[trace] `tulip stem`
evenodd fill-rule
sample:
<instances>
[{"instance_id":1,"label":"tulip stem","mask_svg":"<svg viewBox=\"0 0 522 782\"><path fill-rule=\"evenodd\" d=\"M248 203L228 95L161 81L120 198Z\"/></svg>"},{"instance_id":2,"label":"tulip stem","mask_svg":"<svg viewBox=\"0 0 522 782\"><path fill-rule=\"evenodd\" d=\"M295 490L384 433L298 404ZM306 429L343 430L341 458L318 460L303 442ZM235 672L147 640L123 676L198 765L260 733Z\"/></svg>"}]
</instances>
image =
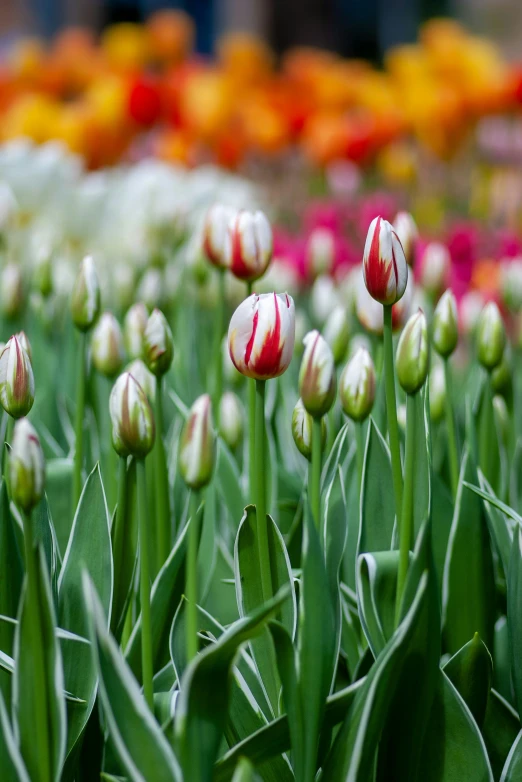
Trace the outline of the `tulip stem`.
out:
<instances>
[{"instance_id":1,"label":"tulip stem","mask_svg":"<svg viewBox=\"0 0 522 782\"><path fill-rule=\"evenodd\" d=\"M492 471L493 438L495 436L492 399L491 390L491 373L488 372L484 382L483 391L483 396L480 414L479 435L479 464L482 472L491 485L493 478Z\"/></svg>"},{"instance_id":2,"label":"tulip stem","mask_svg":"<svg viewBox=\"0 0 522 782\"><path fill-rule=\"evenodd\" d=\"M415 455L415 435L416 413L414 396L408 393L406 402L407 408L406 435L405 464L405 479L402 512L400 524L399 545L399 562L396 598L395 625L399 626L401 603L409 565L409 554L413 538L414 467Z\"/></svg>"},{"instance_id":3,"label":"tulip stem","mask_svg":"<svg viewBox=\"0 0 522 782\"><path fill-rule=\"evenodd\" d=\"M359 497L362 490L364 463L365 447L363 422L354 421L356 440L356 453L359 487Z\"/></svg>"},{"instance_id":4,"label":"tulip stem","mask_svg":"<svg viewBox=\"0 0 522 782\"><path fill-rule=\"evenodd\" d=\"M190 524L188 532L187 564L186 573L186 596L187 600L186 611L186 638L187 664L194 658L198 651L197 628L198 575L197 564L197 558L199 542L199 524L200 520L198 516L199 492L193 489L190 498Z\"/></svg>"},{"instance_id":5,"label":"tulip stem","mask_svg":"<svg viewBox=\"0 0 522 782\"><path fill-rule=\"evenodd\" d=\"M322 452L322 432L321 425L322 421L321 417L315 418L314 416L312 424L311 463L309 495L310 493L310 505L313 519L317 529L320 530L320 500L321 496L320 492Z\"/></svg>"},{"instance_id":6,"label":"tulip stem","mask_svg":"<svg viewBox=\"0 0 522 782\"><path fill-rule=\"evenodd\" d=\"M155 468L154 472L155 482L157 529L157 571L159 571L167 559L170 551L170 521L168 479L164 444L163 439L163 377L157 377L155 400L155 422L156 426L155 449Z\"/></svg>"},{"instance_id":7,"label":"tulip stem","mask_svg":"<svg viewBox=\"0 0 522 782\"><path fill-rule=\"evenodd\" d=\"M397 416L393 348L392 335L392 305L383 305L384 315L383 319L384 367L386 402L387 415L392 471L394 490L397 521L401 515L402 503L403 482Z\"/></svg>"},{"instance_id":8,"label":"tulip stem","mask_svg":"<svg viewBox=\"0 0 522 782\"><path fill-rule=\"evenodd\" d=\"M255 448L256 466L255 470L256 484L256 512L258 549L263 601L266 603L273 596L266 511L265 460L265 391L266 380L255 380L256 397L255 414Z\"/></svg>"},{"instance_id":9,"label":"tulip stem","mask_svg":"<svg viewBox=\"0 0 522 782\"><path fill-rule=\"evenodd\" d=\"M6 426L5 441L2 453L3 476L8 490L8 495L10 492L8 471L9 461L9 454L6 445L10 445L12 441L14 429L14 418L10 415L6 413L7 419Z\"/></svg>"},{"instance_id":10,"label":"tulip stem","mask_svg":"<svg viewBox=\"0 0 522 782\"><path fill-rule=\"evenodd\" d=\"M43 782L51 781L49 747L46 683L42 654L43 642L41 635L41 629L38 594L38 588L36 564L36 553L34 548L32 523L30 514L22 513L23 524L26 576L26 586L25 599L27 603L28 623L32 637L34 674L35 678L34 699L34 710L36 743L38 750L39 772L39 779Z\"/></svg>"},{"instance_id":11,"label":"tulip stem","mask_svg":"<svg viewBox=\"0 0 522 782\"><path fill-rule=\"evenodd\" d=\"M122 577L124 550L125 535L130 533L125 524L127 512L127 489L128 485L127 476L127 458L123 456L118 456L118 494L113 536L114 590L113 589L114 602L111 621L112 627L112 632L116 633L121 617L120 613L123 609L125 601L125 596L120 594L122 587Z\"/></svg>"},{"instance_id":12,"label":"tulip stem","mask_svg":"<svg viewBox=\"0 0 522 782\"><path fill-rule=\"evenodd\" d=\"M79 339L77 373L76 404L75 429L75 444L74 463L73 486L73 514L75 510L81 494L82 486L83 446L83 429L85 408L86 388L86 336L85 332L80 332Z\"/></svg>"},{"instance_id":13,"label":"tulip stem","mask_svg":"<svg viewBox=\"0 0 522 782\"><path fill-rule=\"evenodd\" d=\"M219 431L220 404L223 387L223 363L222 342L224 322L225 282L225 269L218 269L218 296L216 316L216 334L215 336L217 344L215 351L216 366L215 367L215 388L213 404L216 420L216 426Z\"/></svg>"},{"instance_id":14,"label":"tulip stem","mask_svg":"<svg viewBox=\"0 0 522 782\"><path fill-rule=\"evenodd\" d=\"M248 405L249 427L249 488L251 501L255 503L256 480L255 463L256 458L255 435L255 420L256 398L256 381L252 378L247 378L248 388ZM252 295L253 282L247 281L247 298Z\"/></svg>"},{"instance_id":15,"label":"tulip stem","mask_svg":"<svg viewBox=\"0 0 522 782\"><path fill-rule=\"evenodd\" d=\"M142 677L144 693L147 703L152 711L153 705L153 669L150 608L150 572L148 538L150 531L148 521L147 488L147 482L144 459L138 459L137 464L139 535L140 565L140 586Z\"/></svg>"},{"instance_id":16,"label":"tulip stem","mask_svg":"<svg viewBox=\"0 0 522 782\"><path fill-rule=\"evenodd\" d=\"M456 498L459 476L459 459L456 434L455 420L453 406L451 369L449 365L449 359L447 356L444 360L445 392L445 410L447 431L451 486L453 497Z\"/></svg>"}]
</instances>

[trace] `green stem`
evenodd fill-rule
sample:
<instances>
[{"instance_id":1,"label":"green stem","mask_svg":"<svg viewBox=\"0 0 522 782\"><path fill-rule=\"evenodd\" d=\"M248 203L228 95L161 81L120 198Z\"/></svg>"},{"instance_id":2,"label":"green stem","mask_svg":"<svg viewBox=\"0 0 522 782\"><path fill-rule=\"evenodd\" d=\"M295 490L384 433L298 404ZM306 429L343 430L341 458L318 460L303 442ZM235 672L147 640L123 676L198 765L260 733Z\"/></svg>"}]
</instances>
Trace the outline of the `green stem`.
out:
<instances>
[{"instance_id":1,"label":"green stem","mask_svg":"<svg viewBox=\"0 0 522 782\"><path fill-rule=\"evenodd\" d=\"M10 495L9 478L8 472L9 458L8 450L5 444L11 444L13 437L15 419L11 415L7 414L5 442L2 453L3 476L8 490L8 494Z\"/></svg>"},{"instance_id":2,"label":"green stem","mask_svg":"<svg viewBox=\"0 0 522 782\"><path fill-rule=\"evenodd\" d=\"M39 781L46 782L51 779L48 727L46 683L44 665L42 655L43 644L38 603L38 590L35 553L33 541L32 526L30 515L22 512L24 537L25 561L27 578L26 591L26 596L29 624L34 652L33 659L35 682L34 696L36 744L38 748L39 774Z\"/></svg>"},{"instance_id":3,"label":"green stem","mask_svg":"<svg viewBox=\"0 0 522 782\"><path fill-rule=\"evenodd\" d=\"M365 447L363 422L354 422L356 439L356 454L359 485L359 496L362 489L364 462L364 455Z\"/></svg>"},{"instance_id":4,"label":"green stem","mask_svg":"<svg viewBox=\"0 0 522 782\"><path fill-rule=\"evenodd\" d=\"M76 508L81 494L82 486L83 444L83 429L85 408L86 388L86 334L80 331L79 338L77 374L76 405L75 430L75 444L74 463L73 486L73 513Z\"/></svg>"},{"instance_id":5,"label":"green stem","mask_svg":"<svg viewBox=\"0 0 522 782\"><path fill-rule=\"evenodd\" d=\"M321 423L322 419L320 418L313 418L312 429L311 458L310 481L309 493L310 495L310 504L312 515L317 529L320 530L320 503L321 495L320 490L322 458L322 438Z\"/></svg>"},{"instance_id":6,"label":"green stem","mask_svg":"<svg viewBox=\"0 0 522 782\"><path fill-rule=\"evenodd\" d=\"M494 427L493 411L491 389L491 376L489 372L485 380L483 401L481 413L479 448L479 464L482 471L487 480L491 483L492 479L492 462Z\"/></svg>"},{"instance_id":7,"label":"green stem","mask_svg":"<svg viewBox=\"0 0 522 782\"><path fill-rule=\"evenodd\" d=\"M249 429L249 489L251 502L255 503L256 480L255 463L256 456L255 437L255 419L256 397L256 381L252 378L248 378L248 407ZM247 282L247 297L252 296L252 282Z\"/></svg>"},{"instance_id":8,"label":"green stem","mask_svg":"<svg viewBox=\"0 0 522 782\"><path fill-rule=\"evenodd\" d=\"M409 565L409 554L413 539L413 514L415 443L415 428L416 420L415 401L413 395L407 395L407 416L405 462L405 479L402 512L399 533L399 563L396 598L395 626L399 625L401 603Z\"/></svg>"},{"instance_id":9,"label":"green stem","mask_svg":"<svg viewBox=\"0 0 522 782\"><path fill-rule=\"evenodd\" d=\"M265 459L265 414L264 410L265 398L265 380L256 380L255 429L255 463L256 493L255 491L257 527L258 550L263 601L267 602L273 595L268 538L268 532L266 512Z\"/></svg>"},{"instance_id":10,"label":"green stem","mask_svg":"<svg viewBox=\"0 0 522 782\"><path fill-rule=\"evenodd\" d=\"M451 369L449 365L449 359L445 357L444 364L445 386L445 410L447 431L450 473L451 486L453 497L456 498L459 478L459 461L454 412L453 407L453 403Z\"/></svg>"},{"instance_id":11,"label":"green stem","mask_svg":"<svg viewBox=\"0 0 522 782\"><path fill-rule=\"evenodd\" d=\"M384 305L384 330L383 334L384 352L384 369L387 417L394 490L396 515L398 520L402 507L403 477L402 472L397 415L394 369L394 361L392 335L392 305Z\"/></svg>"},{"instance_id":12,"label":"green stem","mask_svg":"<svg viewBox=\"0 0 522 782\"><path fill-rule=\"evenodd\" d=\"M156 435L154 451L155 463L154 479L155 483L157 530L156 540L157 571L159 571L168 557L170 550L170 520L167 471L163 435L163 378L158 376L157 381L155 399L155 413Z\"/></svg>"},{"instance_id":13,"label":"green stem","mask_svg":"<svg viewBox=\"0 0 522 782\"><path fill-rule=\"evenodd\" d=\"M145 460L140 458L137 463L139 519L140 580L141 630L142 678L145 698L150 708L153 709L153 668L150 608L150 573L148 544L149 526L146 485Z\"/></svg>"},{"instance_id":14,"label":"green stem","mask_svg":"<svg viewBox=\"0 0 522 782\"><path fill-rule=\"evenodd\" d=\"M190 498L190 524L188 532L187 566L186 573L186 595L187 601L186 612L186 636L187 664L196 656L198 650L197 629L198 574L197 569L197 558L199 542L199 530L200 520L197 513L199 501L198 491L193 489Z\"/></svg>"},{"instance_id":15,"label":"green stem","mask_svg":"<svg viewBox=\"0 0 522 782\"><path fill-rule=\"evenodd\" d=\"M124 598L120 594L121 589L125 535L130 533L125 528L127 509L127 458L119 455L118 460L118 495L116 513L114 524L113 545L114 579L114 602L111 622L113 634L120 620L119 612L123 609L123 604Z\"/></svg>"},{"instance_id":16,"label":"green stem","mask_svg":"<svg viewBox=\"0 0 522 782\"><path fill-rule=\"evenodd\" d=\"M216 421L217 428L219 428L220 402L221 401L223 386L223 364L222 341L224 327L225 283L225 270L218 269L218 298L216 314L216 339L217 345L215 349L215 358L216 362L215 371L215 385L213 405Z\"/></svg>"}]
</instances>

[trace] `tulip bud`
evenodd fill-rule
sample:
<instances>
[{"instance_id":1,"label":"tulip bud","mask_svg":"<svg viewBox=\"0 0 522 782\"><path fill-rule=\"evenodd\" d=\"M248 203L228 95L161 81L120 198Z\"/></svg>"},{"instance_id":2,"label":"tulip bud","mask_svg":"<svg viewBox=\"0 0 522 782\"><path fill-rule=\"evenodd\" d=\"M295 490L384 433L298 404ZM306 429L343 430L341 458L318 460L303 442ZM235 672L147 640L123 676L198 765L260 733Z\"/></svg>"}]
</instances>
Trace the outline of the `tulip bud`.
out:
<instances>
[{"instance_id":1,"label":"tulip bud","mask_svg":"<svg viewBox=\"0 0 522 782\"><path fill-rule=\"evenodd\" d=\"M277 377L285 372L289 365L293 356L295 333L295 309L293 299L287 294L268 293L259 295L253 294L242 302L232 316L229 327L228 336L229 354L237 370L245 376L263 380Z\"/></svg>"},{"instance_id":2,"label":"tulip bud","mask_svg":"<svg viewBox=\"0 0 522 782\"><path fill-rule=\"evenodd\" d=\"M2 270L0 277L0 307L2 315L8 319L14 319L19 315L23 301L23 284L21 271L19 266L12 262L8 262Z\"/></svg>"},{"instance_id":3,"label":"tulip bud","mask_svg":"<svg viewBox=\"0 0 522 782\"><path fill-rule=\"evenodd\" d=\"M459 304L459 318L461 327L464 333L468 336L474 332L477 326L480 315L485 304L484 296L479 292L472 290L463 295Z\"/></svg>"},{"instance_id":4,"label":"tulip bud","mask_svg":"<svg viewBox=\"0 0 522 782\"><path fill-rule=\"evenodd\" d=\"M435 424L443 418L445 410L446 389L445 382L444 370L440 362L433 367L429 377L429 390L430 418Z\"/></svg>"},{"instance_id":5,"label":"tulip bud","mask_svg":"<svg viewBox=\"0 0 522 782\"><path fill-rule=\"evenodd\" d=\"M327 413L335 400L336 384L335 366L332 352L325 340L318 331L314 330L308 333L304 339L305 349L299 375L299 384L300 396L307 411L314 417L321 417Z\"/></svg>"},{"instance_id":6,"label":"tulip bud","mask_svg":"<svg viewBox=\"0 0 522 782\"><path fill-rule=\"evenodd\" d=\"M156 385L156 378L148 369L142 359L135 359L126 367L125 371L130 373L138 383L146 394L151 403L155 399Z\"/></svg>"},{"instance_id":7,"label":"tulip bud","mask_svg":"<svg viewBox=\"0 0 522 782\"><path fill-rule=\"evenodd\" d=\"M215 460L215 438L213 426L210 395L204 394L195 401L190 410L181 435L179 457L179 466L181 475L187 485L192 489L200 489L209 483L211 479Z\"/></svg>"},{"instance_id":8,"label":"tulip bud","mask_svg":"<svg viewBox=\"0 0 522 782\"><path fill-rule=\"evenodd\" d=\"M109 312L104 312L98 321L93 331L91 343L92 357L94 366L99 373L107 377L114 377L121 369L124 359L123 339L120 326L113 314Z\"/></svg>"},{"instance_id":9,"label":"tulip bud","mask_svg":"<svg viewBox=\"0 0 522 782\"><path fill-rule=\"evenodd\" d=\"M222 437L225 442L231 450L235 450L241 441L243 433L243 414L240 400L233 392L227 391L222 396L220 402L219 430Z\"/></svg>"},{"instance_id":10,"label":"tulip bud","mask_svg":"<svg viewBox=\"0 0 522 782\"><path fill-rule=\"evenodd\" d=\"M146 306L141 302L137 302L130 307L125 316L123 326L125 347L130 358L135 359L141 358L143 354L143 347L144 335L148 319L148 314Z\"/></svg>"},{"instance_id":11,"label":"tulip bud","mask_svg":"<svg viewBox=\"0 0 522 782\"><path fill-rule=\"evenodd\" d=\"M493 393L497 394L501 394L507 390L510 386L512 377L510 363L507 353L507 347L504 351L501 362L491 371L491 385Z\"/></svg>"},{"instance_id":12,"label":"tulip bud","mask_svg":"<svg viewBox=\"0 0 522 782\"><path fill-rule=\"evenodd\" d=\"M19 342L22 347L26 352L28 356L30 361L32 362L32 348L29 340L25 332L22 329L16 336Z\"/></svg>"},{"instance_id":13,"label":"tulip bud","mask_svg":"<svg viewBox=\"0 0 522 782\"><path fill-rule=\"evenodd\" d=\"M444 357L451 355L457 346L458 338L458 328L457 307L455 298L451 290L447 289L441 297L435 309L433 319L433 344L435 349L438 354Z\"/></svg>"},{"instance_id":14,"label":"tulip bud","mask_svg":"<svg viewBox=\"0 0 522 782\"><path fill-rule=\"evenodd\" d=\"M80 331L87 331L92 327L98 316L100 308L100 290L98 277L92 256L85 256L81 262L72 293L71 302L71 311L74 324Z\"/></svg>"},{"instance_id":15,"label":"tulip bud","mask_svg":"<svg viewBox=\"0 0 522 782\"><path fill-rule=\"evenodd\" d=\"M335 258L335 238L332 230L320 227L312 231L308 238L306 248L306 265L309 275L314 279L320 275L329 274L332 270Z\"/></svg>"},{"instance_id":16,"label":"tulip bud","mask_svg":"<svg viewBox=\"0 0 522 782\"><path fill-rule=\"evenodd\" d=\"M407 263L412 268L414 264L416 244L418 239L418 230L415 222L411 214L405 211L401 211L396 216L394 222L393 227L402 246Z\"/></svg>"},{"instance_id":17,"label":"tulip bud","mask_svg":"<svg viewBox=\"0 0 522 782\"><path fill-rule=\"evenodd\" d=\"M355 301L356 315L359 321L364 328L371 333L378 335L382 335L383 331L383 308L375 299L371 297L365 285L362 273L356 288L356 299Z\"/></svg>"},{"instance_id":18,"label":"tulip bud","mask_svg":"<svg viewBox=\"0 0 522 782\"><path fill-rule=\"evenodd\" d=\"M160 306L164 300L164 278L162 272L156 268L149 268L144 273L139 284L137 292L137 298L145 303L149 311Z\"/></svg>"},{"instance_id":19,"label":"tulip bud","mask_svg":"<svg viewBox=\"0 0 522 782\"><path fill-rule=\"evenodd\" d=\"M501 362L506 342L506 336L504 324L501 315L497 306L494 302L489 302L484 307L479 318L477 326L477 352L479 362L489 371L493 369Z\"/></svg>"},{"instance_id":20,"label":"tulip bud","mask_svg":"<svg viewBox=\"0 0 522 782\"><path fill-rule=\"evenodd\" d=\"M339 386L339 393L341 404L346 415L353 420L358 422L363 421L367 418L371 411L374 403L375 395L376 381L374 365L370 353L361 346L349 361L341 374Z\"/></svg>"},{"instance_id":21,"label":"tulip bud","mask_svg":"<svg viewBox=\"0 0 522 782\"><path fill-rule=\"evenodd\" d=\"M426 319L422 311L418 310L408 321L400 337L397 350L396 363L397 377L403 389L409 394L415 394L422 386L426 379L428 368L428 344Z\"/></svg>"},{"instance_id":22,"label":"tulip bud","mask_svg":"<svg viewBox=\"0 0 522 782\"><path fill-rule=\"evenodd\" d=\"M263 212L259 211L254 212L240 211L230 222L229 227L231 238L231 253L229 267L235 277L250 282L257 280L265 273L271 261L273 252L273 240L271 226Z\"/></svg>"},{"instance_id":23,"label":"tulip bud","mask_svg":"<svg viewBox=\"0 0 522 782\"><path fill-rule=\"evenodd\" d=\"M313 319L317 323L321 325L325 322L334 307L341 304L340 296L333 279L327 275L318 276L312 287L310 298L310 305Z\"/></svg>"},{"instance_id":24,"label":"tulip bud","mask_svg":"<svg viewBox=\"0 0 522 782\"><path fill-rule=\"evenodd\" d=\"M32 285L45 299L49 296L53 289L53 269L51 252L49 247L45 247L36 255L33 269L32 278Z\"/></svg>"},{"instance_id":25,"label":"tulip bud","mask_svg":"<svg viewBox=\"0 0 522 782\"><path fill-rule=\"evenodd\" d=\"M436 296L447 286L451 263L451 258L448 250L446 246L439 242L431 242L426 247L422 257L421 276L421 285L431 295Z\"/></svg>"},{"instance_id":26,"label":"tulip bud","mask_svg":"<svg viewBox=\"0 0 522 782\"><path fill-rule=\"evenodd\" d=\"M363 270L365 283L368 291L373 298L384 305L391 305L398 301L404 293L408 276L408 269L402 245L390 223L378 216L372 222L369 228L364 250L363 261Z\"/></svg>"},{"instance_id":27,"label":"tulip bud","mask_svg":"<svg viewBox=\"0 0 522 782\"><path fill-rule=\"evenodd\" d=\"M132 455L143 459L151 450L154 444L155 432L154 416L145 392L132 375L128 372L124 372L116 381L111 392L109 403L110 414L112 425L112 437L113 447L120 456Z\"/></svg>"},{"instance_id":28,"label":"tulip bud","mask_svg":"<svg viewBox=\"0 0 522 782\"><path fill-rule=\"evenodd\" d=\"M147 322L144 334L143 343L143 355L145 363L151 372L157 377L164 375L169 369L173 359L174 349L172 332L168 323L163 313L159 309L154 309Z\"/></svg>"},{"instance_id":29,"label":"tulip bud","mask_svg":"<svg viewBox=\"0 0 522 782\"><path fill-rule=\"evenodd\" d=\"M294 408L292 416L292 433L294 441L298 449L303 456L310 461L312 454L312 438L313 418L307 411L304 406L302 399L299 399ZM321 444L323 451L326 441L327 430L324 416L321 420Z\"/></svg>"},{"instance_id":30,"label":"tulip bud","mask_svg":"<svg viewBox=\"0 0 522 782\"><path fill-rule=\"evenodd\" d=\"M231 234L229 228L230 223L236 214L235 210L221 204L216 204L211 207L207 213L203 229L203 250L208 260L215 266L222 269L227 269L230 265L232 250L232 243Z\"/></svg>"},{"instance_id":31,"label":"tulip bud","mask_svg":"<svg viewBox=\"0 0 522 782\"><path fill-rule=\"evenodd\" d=\"M38 435L27 418L23 417L16 422L9 457L9 483L11 497L15 504L28 515L43 497L45 477L45 461Z\"/></svg>"},{"instance_id":32,"label":"tulip bud","mask_svg":"<svg viewBox=\"0 0 522 782\"><path fill-rule=\"evenodd\" d=\"M34 378L30 358L21 345L17 337L13 336L9 340L0 355L0 401L5 411L14 418L18 419L28 414L33 405L35 392L34 385Z\"/></svg>"},{"instance_id":33,"label":"tulip bud","mask_svg":"<svg viewBox=\"0 0 522 782\"><path fill-rule=\"evenodd\" d=\"M348 346L350 334L348 315L346 309L341 306L337 306L331 313L324 327L323 332L324 337L331 349L333 354L335 364L338 365L345 357Z\"/></svg>"},{"instance_id":34,"label":"tulip bud","mask_svg":"<svg viewBox=\"0 0 522 782\"><path fill-rule=\"evenodd\" d=\"M510 427L510 419L508 410L505 399L499 395L495 395L493 398L493 406L497 429L500 433L505 448L509 442L511 434Z\"/></svg>"}]
</instances>

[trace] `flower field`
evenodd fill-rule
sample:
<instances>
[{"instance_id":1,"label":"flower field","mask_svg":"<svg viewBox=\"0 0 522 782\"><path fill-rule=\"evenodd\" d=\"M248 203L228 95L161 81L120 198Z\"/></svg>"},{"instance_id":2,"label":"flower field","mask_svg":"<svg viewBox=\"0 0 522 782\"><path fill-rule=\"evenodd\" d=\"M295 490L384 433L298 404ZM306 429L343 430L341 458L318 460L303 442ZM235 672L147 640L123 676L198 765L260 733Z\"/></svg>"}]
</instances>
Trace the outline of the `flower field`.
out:
<instances>
[{"instance_id":1,"label":"flower field","mask_svg":"<svg viewBox=\"0 0 522 782\"><path fill-rule=\"evenodd\" d=\"M277 71L266 48L242 41L224 41L216 64L197 63L189 56L192 31L187 19L174 14L142 27L111 28L99 45L69 32L47 50L26 41L0 77L0 336L1 469L0 496L0 780L8 782L344 782L517 782L522 779L522 192L517 182L519 145L518 74L486 43L448 22L426 27L417 46L391 52L384 71L310 52L297 52ZM225 99L234 88L250 93L240 110ZM280 170L275 176L246 176L260 163ZM400 85L406 84L400 111L392 109Z\"/></svg>"}]
</instances>

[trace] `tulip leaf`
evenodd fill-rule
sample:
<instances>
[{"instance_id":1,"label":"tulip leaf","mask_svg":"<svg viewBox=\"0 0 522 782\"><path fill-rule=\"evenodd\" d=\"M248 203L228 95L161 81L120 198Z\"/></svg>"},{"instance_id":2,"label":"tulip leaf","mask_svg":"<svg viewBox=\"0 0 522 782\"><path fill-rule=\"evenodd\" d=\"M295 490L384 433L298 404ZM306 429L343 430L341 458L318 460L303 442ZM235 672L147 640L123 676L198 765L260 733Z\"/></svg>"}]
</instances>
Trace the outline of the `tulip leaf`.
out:
<instances>
[{"instance_id":1,"label":"tulip leaf","mask_svg":"<svg viewBox=\"0 0 522 782\"><path fill-rule=\"evenodd\" d=\"M349 445L348 437L350 424L347 421L341 428L335 440L322 471L321 482L321 494L326 487L332 484L334 478L338 468Z\"/></svg>"},{"instance_id":2,"label":"tulip leaf","mask_svg":"<svg viewBox=\"0 0 522 782\"><path fill-rule=\"evenodd\" d=\"M433 553L434 565L436 571L439 592L441 595L443 582L444 568L454 509L452 497L449 490L441 477L436 473L432 473L432 492L433 496L431 510L432 549Z\"/></svg>"},{"instance_id":3,"label":"tulip leaf","mask_svg":"<svg viewBox=\"0 0 522 782\"><path fill-rule=\"evenodd\" d=\"M89 634L94 664L99 676L99 692L109 732L119 759L130 779L136 782L181 782L182 776L178 763L174 754L147 706L139 687L113 638L108 631L108 620L93 583L84 569L82 574L85 602L89 624Z\"/></svg>"},{"instance_id":4,"label":"tulip leaf","mask_svg":"<svg viewBox=\"0 0 522 782\"><path fill-rule=\"evenodd\" d=\"M421 390L413 396L412 400L415 419L415 451L413 493L413 514L415 535L417 535L424 520L430 516L431 508L431 462L429 438L429 425L426 418L425 391Z\"/></svg>"},{"instance_id":5,"label":"tulip leaf","mask_svg":"<svg viewBox=\"0 0 522 782\"><path fill-rule=\"evenodd\" d=\"M359 606L359 613L363 630L374 657L380 654L393 634L395 627L395 610L398 564L399 560L398 551L387 551L363 554L359 557L357 575L357 591Z\"/></svg>"},{"instance_id":6,"label":"tulip leaf","mask_svg":"<svg viewBox=\"0 0 522 782\"><path fill-rule=\"evenodd\" d=\"M519 526L514 536L507 577L507 623L509 634L509 644L511 659L511 672L515 695L515 699L519 717L522 715L522 669L520 664L522 652L522 625L520 621L522 614L522 528Z\"/></svg>"},{"instance_id":7,"label":"tulip leaf","mask_svg":"<svg viewBox=\"0 0 522 782\"><path fill-rule=\"evenodd\" d=\"M0 613L11 618L16 617L21 596L23 579L23 567L15 527L15 520L11 514L5 481L2 481L0 489ZM0 622L0 649L12 657L15 627L12 623ZM11 677L0 671L0 687L8 703L11 698Z\"/></svg>"},{"instance_id":8,"label":"tulip leaf","mask_svg":"<svg viewBox=\"0 0 522 782\"><path fill-rule=\"evenodd\" d=\"M500 694L504 698L512 705L514 704L514 695L511 678L511 654L508 625L506 616L501 616L495 624L495 628L493 652L493 660L494 664L493 675L493 684Z\"/></svg>"},{"instance_id":9,"label":"tulip leaf","mask_svg":"<svg viewBox=\"0 0 522 782\"><path fill-rule=\"evenodd\" d=\"M492 688L488 701L482 732L495 779L499 778L512 746L521 728L520 721L514 709Z\"/></svg>"},{"instance_id":10,"label":"tulip leaf","mask_svg":"<svg viewBox=\"0 0 522 782\"><path fill-rule=\"evenodd\" d=\"M242 518L246 504L240 481L240 473L236 461L225 443L219 438L218 445L218 455L216 469L216 481L219 494L228 512L230 527L232 530L236 530L239 523Z\"/></svg>"},{"instance_id":11,"label":"tulip leaf","mask_svg":"<svg viewBox=\"0 0 522 782\"><path fill-rule=\"evenodd\" d=\"M356 461L356 448L352 448L348 453L346 465L346 520L347 530L342 569L342 579L350 589L355 590L356 584L357 543L359 538L361 509L360 504L360 493L359 478Z\"/></svg>"},{"instance_id":12,"label":"tulip leaf","mask_svg":"<svg viewBox=\"0 0 522 782\"><path fill-rule=\"evenodd\" d=\"M9 718L3 697L0 691L0 768L2 771L2 778L3 782L31 782L22 759Z\"/></svg>"},{"instance_id":13,"label":"tulip leaf","mask_svg":"<svg viewBox=\"0 0 522 782\"><path fill-rule=\"evenodd\" d=\"M358 555L368 552L389 551L391 547L395 515L393 497L393 484L389 449L372 418L368 428L368 435L366 443L361 502L361 523L358 544Z\"/></svg>"},{"instance_id":14,"label":"tulip leaf","mask_svg":"<svg viewBox=\"0 0 522 782\"><path fill-rule=\"evenodd\" d=\"M110 617L111 612L113 585L113 565L110 539L109 518L99 466L97 465L90 474L84 486L77 508L58 583L58 614L60 627L84 638L88 635L87 618L83 609L83 593L81 573L84 568L88 571L98 591L105 615ZM67 753L71 752L87 723L95 702L97 687L97 675L88 645L68 644L63 647L64 676L66 689L81 698L85 703L81 705L68 704L68 730Z\"/></svg>"},{"instance_id":15,"label":"tulip leaf","mask_svg":"<svg viewBox=\"0 0 522 782\"><path fill-rule=\"evenodd\" d=\"M443 669L445 673L456 688L470 710L479 728L481 728L485 718L491 684L493 666L491 656L477 632L471 641L464 645L445 665Z\"/></svg>"},{"instance_id":16,"label":"tulip leaf","mask_svg":"<svg viewBox=\"0 0 522 782\"><path fill-rule=\"evenodd\" d=\"M247 758L241 758L238 763L231 782L260 782L260 777L255 772L253 766Z\"/></svg>"},{"instance_id":17,"label":"tulip leaf","mask_svg":"<svg viewBox=\"0 0 522 782\"><path fill-rule=\"evenodd\" d=\"M55 527L59 550L62 556L66 549L70 535L73 520L72 495L72 487L74 464L71 458L47 460L46 469L46 493Z\"/></svg>"},{"instance_id":18,"label":"tulip leaf","mask_svg":"<svg viewBox=\"0 0 522 782\"><path fill-rule=\"evenodd\" d=\"M56 622L48 573L42 549L32 550L36 583L29 588L26 579L15 635L15 662L13 686L13 712L18 733L17 742L30 778L39 780L41 761L39 742L35 738L35 717L37 702L35 695L37 688L46 705L45 740L48 750L48 769L49 779L54 780L59 778L66 751L66 714L62 660L60 645L56 633ZM41 679L35 662L36 656L40 658Z\"/></svg>"},{"instance_id":19,"label":"tulip leaf","mask_svg":"<svg viewBox=\"0 0 522 782\"><path fill-rule=\"evenodd\" d=\"M517 738L513 744L507 759L500 778L500 782L518 782L522 777L522 731L520 731Z\"/></svg>"},{"instance_id":20,"label":"tulip leaf","mask_svg":"<svg viewBox=\"0 0 522 782\"><path fill-rule=\"evenodd\" d=\"M522 517L516 511L498 498L490 489L487 491L465 480L464 484L466 488L470 490L505 514L508 518L517 523L522 524ZM485 485L489 486L486 481Z\"/></svg>"},{"instance_id":21,"label":"tulip leaf","mask_svg":"<svg viewBox=\"0 0 522 782\"><path fill-rule=\"evenodd\" d=\"M478 477L481 491L492 500L486 500L483 496L484 501L483 503L485 515L492 543L499 556L503 571L507 575L509 567L509 562L513 539L514 529L516 524L493 500L497 500L490 486L480 471Z\"/></svg>"},{"instance_id":22,"label":"tulip leaf","mask_svg":"<svg viewBox=\"0 0 522 782\"><path fill-rule=\"evenodd\" d=\"M480 497L464 488L464 482L476 483L478 479L476 470L469 452L464 452L444 572L443 599L444 632L447 649L452 653L457 652L477 631L488 648L492 648L495 616L495 588L492 555L483 506Z\"/></svg>"},{"instance_id":23,"label":"tulip leaf","mask_svg":"<svg viewBox=\"0 0 522 782\"><path fill-rule=\"evenodd\" d=\"M261 632L269 618L280 611L289 594L288 588L283 588L274 598L251 614L238 620L228 628L216 642L197 655L186 670L181 683L180 694L176 705L175 726L175 738L185 782L211 782L213 774L213 767L227 719L228 705L228 683L231 667L239 646Z\"/></svg>"}]
</instances>

